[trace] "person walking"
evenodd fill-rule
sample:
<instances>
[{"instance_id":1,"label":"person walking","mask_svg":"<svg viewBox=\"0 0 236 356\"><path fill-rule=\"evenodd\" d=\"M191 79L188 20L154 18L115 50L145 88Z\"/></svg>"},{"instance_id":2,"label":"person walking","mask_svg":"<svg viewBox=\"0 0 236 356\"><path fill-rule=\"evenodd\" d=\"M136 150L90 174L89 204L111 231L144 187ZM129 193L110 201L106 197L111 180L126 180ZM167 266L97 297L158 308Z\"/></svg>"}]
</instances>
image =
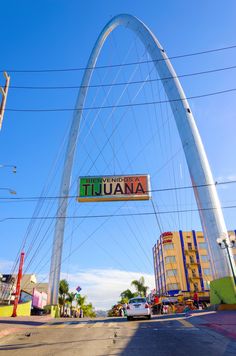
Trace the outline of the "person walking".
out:
<instances>
[{"instance_id":1,"label":"person walking","mask_svg":"<svg viewBox=\"0 0 236 356\"><path fill-rule=\"evenodd\" d=\"M197 307L195 308L199 309L199 297L197 291L195 291L194 294L193 298L194 302L192 303Z\"/></svg>"}]
</instances>

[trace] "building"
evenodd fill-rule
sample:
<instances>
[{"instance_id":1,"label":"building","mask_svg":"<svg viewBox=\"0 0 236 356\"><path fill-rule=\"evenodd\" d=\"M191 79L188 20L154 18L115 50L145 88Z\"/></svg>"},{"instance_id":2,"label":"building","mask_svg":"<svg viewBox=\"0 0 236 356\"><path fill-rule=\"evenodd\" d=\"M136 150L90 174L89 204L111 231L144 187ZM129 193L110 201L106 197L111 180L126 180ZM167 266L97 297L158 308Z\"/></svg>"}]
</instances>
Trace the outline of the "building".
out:
<instances>
[{"instance_id":1,"label":"building","mask_svg":"<svg viewBox=\"0 0 236 356\"><path fill-rule=\"evenodd\" d=\"M153 253L155 277L156 289L157 293L161 295L168 295L172 296L177 294L181 291L185 297L189 297L193 295L194 291L198 292L201 299L209 299L209 292L210 282L212 279L212 270L210 252L202 232L193 230L186 232L181 231L177 232L164 232L153 248ZM236 249L233 250L236 257ZM236 233L231 231L230 234L235 234Z\"/></svg>"},{"instance_id":2,"label":"building","mask_svg":"<svg viewBox=\"0 0 236 356\"><path fill-rule=\"evenodd\" d=\"M0 280L0 304L9 304L14 302L15 296L16 287L17 279L17 275L6 274L2 274ZM36 291L38 292L36 293L46 294L47 292L48 287L48 283L37 283L37 280L35 274L24 274L22 275L21 284L21 296L23 292L29 295L33 296Z\"/></svg>"}]
</instances>

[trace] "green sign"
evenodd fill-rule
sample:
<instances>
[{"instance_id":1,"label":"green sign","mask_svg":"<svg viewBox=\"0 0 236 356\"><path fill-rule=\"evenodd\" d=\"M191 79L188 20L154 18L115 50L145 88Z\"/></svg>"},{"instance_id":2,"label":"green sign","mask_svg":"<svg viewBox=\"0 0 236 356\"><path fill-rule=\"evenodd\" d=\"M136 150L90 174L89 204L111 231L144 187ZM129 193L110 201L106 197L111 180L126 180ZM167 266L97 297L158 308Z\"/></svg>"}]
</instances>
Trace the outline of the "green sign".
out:
<instances>
[{"instance_id":1,"label":"green sign","mask_svg":"<svg viewBox=\"0 0 236 356\"><path fill-rule=\"evenodd\" d=\"M150 199L150 190L149 175L133 175L131 176L116 176L94 177L80 177L79 182L79 188L78 201L82 202L97 201L106 201L139 200L146 200Z\"/></svg>"}]
</instances>

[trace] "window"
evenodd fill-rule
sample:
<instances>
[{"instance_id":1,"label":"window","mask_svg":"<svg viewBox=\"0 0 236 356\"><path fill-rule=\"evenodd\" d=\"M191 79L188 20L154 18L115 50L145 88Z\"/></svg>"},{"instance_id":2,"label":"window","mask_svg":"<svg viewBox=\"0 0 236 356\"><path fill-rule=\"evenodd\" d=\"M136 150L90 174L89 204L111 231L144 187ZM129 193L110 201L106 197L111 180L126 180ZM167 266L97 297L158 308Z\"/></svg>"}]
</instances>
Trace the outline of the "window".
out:
<instances>
[{"instance_id":1,"label":"window","mask_svg":"<svg viewBox=\"0 0 236 356\"><path fill-rule=\"evenodd\" d=\"M165 258L165 263L172 263L176 262L176 260L175 256L168 256L166 257Z\"/></svg>"},{"instance_id":2,"label":"window","mask_svg":"<svg viewBox=\"0 0 236 356\"><path fill-rule=\"evenodd\" d=\"M146 298L134 298L129 300L129 304L138 303L146 303L147 299L146 301Z\"/></svg>"},{"instance_id":3,"label":"window","mask_svg":"<svg viewBox=\"0 0 236 356\"><path fill-rule=\"evenodd\" d=\"M166 271L166 275L167 277L176 276L177 274L177 269L171 269L173 270L168 270Z\"/></svg>"},{"instance_id":4,"label":"window","mask_svg":"<svg viewBox=\"0 0 236 356\"><path fill-rule=\"evenodd\" d=\"M194 291L197 292L198 290L198 283L194 283L193 286L194 284Z\"/></svg>"},{"instance_id":5,"label":"window","mask_svg":"<svg viewBox=\"0 0 236 356\"><path fill-rule=\"evenodd\" d=\"M190 256L190 263L194 263L194 257L192 256Z\"/></svg>"},{"instance_id":6,"label":"window","mask_svg":"<svg viewBox=\"0 0 236 356\"><path fill-rule=\"evenodd\" d=\"M169 244L164 244L164 250L170 250L174 249L174 244L172 243L167 243Z\"/></svg>"},{"instance_id":7,"label":"window","mask_svg":"<svg viewBox=\"0 0 236 356\"><path fill-rule=\"evenodd\" d=\"M211 271L210 268L207 268L203 269L204 276L205 275L211 275Z\"/></svg>"},{"instance_id":8,"label":"window","mask_svg":"<svg viewBox=\"0 0 236 356\"><path fill-rule=\"evenodd\" d=\"M168 285L168 290L178 290L179 288L179 284L177 283L171 283L169 284Z\"/></svg>"},{"instance_id":9,"label":"window","mask_svg":"<svg viewBox=\"0 0 236 356\"><path fill-rule=\"evenodd\" d=\"M189 250L192 250L192 243L187 242L189 243L187 245Z\"/></svg>"},{"instance_id":10,"label":"window","mask_svg":"<svg viewBox=\"0 0 236 356\"><path fill-rule=\"evenodd\" d=\"M192 276L195 277L196 277L196 270L194 268L192 271Z\"/></svg>"},{"instance_id":11,"label":"window","mask_svg":"<svg viewBox=\"0 0 236 356\"><path fill-rule=\"evenodd\" d=\"M202 262L209 262L209 258L208 255L201 255L200 257Z\"/></svg>"},{"instance_id":12,"label":"window","mask_svg":"<svg viewBox=\"0 0 236 356\"><path fill-rule=\"evenodd\" d=\"M199 249L207 249L207 246L205 242L199 242L198 246L199 244Z\"/></svg>"}]
</instances>

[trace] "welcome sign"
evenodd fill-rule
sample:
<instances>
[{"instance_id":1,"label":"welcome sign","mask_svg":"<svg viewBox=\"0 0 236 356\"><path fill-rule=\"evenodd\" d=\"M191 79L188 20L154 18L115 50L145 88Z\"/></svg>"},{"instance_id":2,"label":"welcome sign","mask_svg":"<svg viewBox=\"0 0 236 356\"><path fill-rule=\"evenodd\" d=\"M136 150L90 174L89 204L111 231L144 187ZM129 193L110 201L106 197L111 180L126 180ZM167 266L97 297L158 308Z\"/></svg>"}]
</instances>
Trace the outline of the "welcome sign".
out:
<instances>
[{"instance_id":1,"label":"welcome sign","mask_svg":"<svg viewBox=\"0 0 236 356\"><path fill-rule=\"evenodd\" d=\"M139 200L150 200L150 180L148 175L133 175L131 176L106 176L102 177L98 176L88 177L80 177L79 182L79 187L78 202L88 202L111 201L116 201Z\"/></svg>"}]
</instances>

